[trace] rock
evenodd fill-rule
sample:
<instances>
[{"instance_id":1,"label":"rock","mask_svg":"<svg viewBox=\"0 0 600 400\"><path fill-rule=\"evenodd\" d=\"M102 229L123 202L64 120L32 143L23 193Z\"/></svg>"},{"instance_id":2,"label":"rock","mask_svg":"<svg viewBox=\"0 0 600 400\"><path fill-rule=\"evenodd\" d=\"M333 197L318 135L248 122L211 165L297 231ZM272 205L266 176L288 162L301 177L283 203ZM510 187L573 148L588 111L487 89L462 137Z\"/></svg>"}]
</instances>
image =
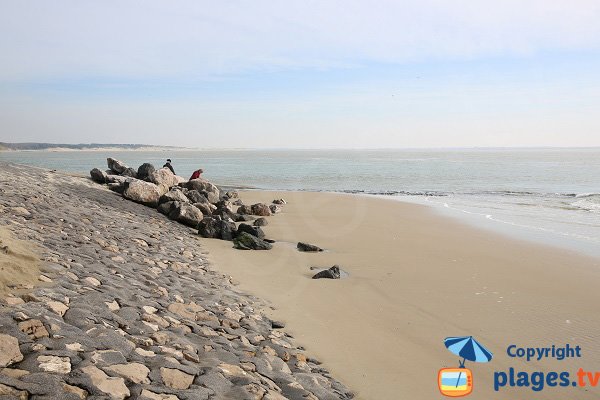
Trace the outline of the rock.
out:
<instances>
[{"instance_id":1,"label":"rock","mask_svg":"<svg viewBox=\"0 0 600 400\"><path fill-rule=\"evenodd\" d=\"M69 357L63 357L48 355L42 355L37 357L37 361L39 362L39 368L44 371L53 373L66 374L71 373L71 363Z\"/></svg>"},{"instance_id":2,"label":"rock","mask_svg":"<svg viewBox=\"0 0 600 400\"><path fill-rule=\"evenodd\" d=\"M152 164L148 163L144 163L138 167L137 174L137 178L143 180L147 180L152 173L156 170L154 166Z\"/></svg>"},{"instance_id":3,"label":"rock","mask_svg":"<svg viewBox=\"0 0 600 400\"><path fill-rule=\"evenodd\" d=\"M130 396L130 392L126 385L123 378L110 377L103 372L103 371L92 365L88 365L80 370L88 376L93 386L100 391L110 396L111 399L117 399L122 400Z\"/></svg>"},{"instance_id":4,"label":"rock","mask_svg":"<svg viewBox=\"0 0 600 400\"><path fill-rule=\"evenodd\" d=\"M155 393L150 391L146 389L143 389L140 395L139 400L179 400L179 398L175 395L169 394Z\"/></svg>"},{"instance_id":5,"label":"rock","mask_svg":"<svg viewBox=\"0 0 600 400\"><path fill-rule=\"evenodd\" d=\"M288 204L287 203L284 199L280 198L282 199L276 199L272 201L273 204L282 205Z\"/></svg>"},{"instance_id":6,"label":"rock","mask_svg":"<svg viewBox=\"0 0 600 400\"><path fill-rule=\"evenodd\" d=\"M178 185L178 180L169 168L161 168L149 174L148 180L158 186L163 186L167 188L173 187Z\"/></svg>"},{"instance_id":7,"label":"rock","mask_svg":"<svg viewBox=\"0 0 600 400\"><path fill-rule=\"evenodd\" d=\"M168 201L161 204L157 207L157 209L160 213L165 215L168 216L178 208L180 207L180 202L174 201Z\"/></svg>"},{"instance_id":8,"label":"rock","mask_svg":"<svg viewBox=\"0 0 600 400\"><path fill-rule=\"evenodd\" d=\"M253 225L258 227L263 226L269 225L268 224L268 220L265 218L261 217L255 220L254 219Z\"/></svg>"},{"instance_id":9,"label":"rock","mask_svg":"<svg viewBox=\"0 0 600 400\"><path fill-rule=\"evenodd\" d=\"M24 390L20 390L13 388L13 387L2 384L0 384L0 398L4 399L5 398L13 400L14 399L22 400L26 400L30 397L29 396L28 392Z\"/></svg>"},{"instance_id":10,"label":"rock","mask_svg":"<svg viewBox=\"0 0 600 400\"><path fill-rule=\"evenodd\" d=\"M125 187L122 195L126 198L145 205L153 207L157 207L161 196L164 192L164 190L155 184L139 180L133 180L125 183Z\"/></svg>"},{"instance_id":11,"label":"rock","mask_svg":"<svg viewBox=\"0 0 600 400\"><path fill-rule=\"evenodd\" d=\"M200 191L196 190L188 190L185 194L192 204L193 203L203 203L210 204L210 203L206 197Z\"/></svg>"},{"instance_id":12,"label":"rock","mask_svg":"<svg viewBox=\"0 0 600 400\"><path fill-rule=\"evenodd\" d=\"M76 386L74 386L63 383L63 390L64 392L72 394L76 396L80 399L83 400L87 398L88 397L88 393L87 391Z\"/></svg>"},{"instance_id":13,"label":"rock","mask_svg":"<svg viewBox=\"0 0 600 400\"><path fill-rule=\"evenodd\" d=\"M26 334L33 339L38 339L44 337L48 337L49 333L48 332L41 321L36 319L31 319L19 323L18 326L21 331Z\"/></svg>"},{"instance_id":14,"label":"rock","mask_svg":"<svg viewBox=\"0 0 600 400\"><path fill-rule=\"evenodd\" d=\"M241 232L243 233L237 235L233 240L234 248L242 250L268 250L272 249L272 245L261 239L246 232Z\"/></svg>"},{"instance_id":15,"label":"rock","mask_svg":"<svg viewBox=\"0 0 600 400\"><path fill-rule=\"evenodd\" d=\"M190 203L189 199L186 196L181 190L174 187L166 193L160 197L159 202L159 204L166 203L164 202L174 201L182 203Z\"/></svg>"},{"instance_id":16,"label":"rock","mask_svg":"<svg viewBox=\"0 0 600 400\"><path fill-rule=\"evenodd\" d=\"M231 199L235 199L239 198L239 193L236 191L227 191L224 196L225 198L229 200Z\"/></svg>"},{"instance_id":17,"label":"rock","mask_svg":"<svg viewBox=\"0 0 600 400\"><path fill-rule=\"evenodd\" d=\"M47 304L48 308L52 311L61 316L61 317L65 315L66 311L68 311L69 307L62 303L57 301L48 301Z\"/></svg>"},{"instance_id":18,"label":"rock","mask_svg":"<svg viewBox=\"0 0 600 400\"><path fill-rule=\"evenodd\" d=\"M11 207L11 210L13 214L18 216L27 217L31 216L31 214L26 208L22 207Z\"/></svg>"},{"instance_id":19,"label":"rock","mask_svg":"<svg viewBox=\"0 0 600 400\"><path fill-rule=\"evenodd\" d=\"M137 178L137 171L134 169L129 167L127 168L119 175L123 176L135 178Z\"/></svg>"},{"instance_id":20,"label":"rock","mask_svg":"<svg viewBox=\"0 0 600 400\"><path fill-rule=\"evenodd\" d=\"M188 319L192 321L196 321L196 313L201 312L206 310L204 308L194 303L187 304L177 303L173 303L168 306L168 311L169 311L182 317L183 318Z\"/></svg>"},{"instance_id":21,"label":"rock","mask_svg":"<svg viewBox=\"0 0 600 400\"><path fill-rule=\"evenodd\" d=\"M200 222L203 220L203 215L201 211L196 207L190 204L180 203L179 207L175 207L169 214L169 218L174 219L183 224L194 228L198 227Z\"/></svg>"},{"instance_id":22,"label":"rock","mask_svg":"<svg viewBox=\"0 0 600 400\"><path fill-rule=\"evenodd\" d=\"M251 206L251 214L259 216L269 216L271 215L271 211L268 205L267 205L263 203L256 203Z\"/></svg>"},{"instance_id":23,"label":"rock","mask_svg":"<svg viewBox=\"0 0 600 400\"><path fill-rule=\"evenodd\" d=\"M107 174L103 171L97 168L93 168L90 172L91 179L95 182L102 184L105 184L107 181Z\"/></svg>"},{"instance_id":24,"label":"rock","mask_svg":"<svg viewBox=\"0 0 600 400\"><path fill-rule=\"evenodd\" d=\"M100 286L101 284L101 283L97 278L93 277L87 277L83 279L84 282L93 286Z\"/></svg>"},{"instance_id":25,"label":"rock","mask_svg":"<svg viewBox=\"0 0 600 400\"><path fill-rule=\"evenodd\" d=\"M13 297L11 296L4 299L7 305L11 306L23 304L25 303L23 299L19 297Z\"/></svg>"},{"instance_id":26,"label":"rock","mask_svg":"<svg viewBox=\"0 0 600 400\"><path fill-rule=\"evenodd\" d=\"M0 369L8 366L14 363L19 362L23 359L23 355L20 350L19 345L18 339L14 337L4 334L0 334Z\"/></svg>"},{"instance_id":27,"label":"rock","mask_svg":"<svg viewBox=\"0 0 600 400\"><path fill-rule=\"evenodd\" d=\"M117 193L122 194L125 189L125 187L124 183L121 183L115 182L113 183L108 183L108 189Z\"/></svg>"},{"instance_id":28,"label":"rock","mask_svg":"<svg viewBox=\"0 0 600 400\"><path fill-rule=\"evenodd\" d=\"M219 220L220 239L230 241L236 236L237 232L236 224L232 222L230 222L223 220Z\"/></svg>"},{"instance_id":29,"label":"rock","mask_svg":"<svg viewBox=\"0 0 600 400\"><path fill-rule=\"evenodd\" d=\"M136 384L146 384L150 383L148 376L150 371L145 365L138 363L131 363L127 364L118 364L109 366L104 369L117 374Z\"/></svg>"},{"instance_id":30,"label":"rock","mask_svg":"<svg viewBox=\"0 0 600 400\"><path fill-rule=\"evenodd\" d=\"M217 366L217 367L221 373L227 377L244 377L248 375L242 368L236 365L235 365L223 363Z\"/></svg>"},{"instance_id":31,"label":"rock","mask_svg":"<svg viewBox=\"0 0 600 400\"><path fill-rule=\"evenodd\" d=\"M242 232L245 232L256 237L260 239L264 239L265 235L261 228L256 226L253 226L243 223L238 226L237 230L238 234Z\"/></svg>"},{"instance_id":32,"label":"rock","mask_svg":"<svg viewBox=\"0 0 600 400\"><path fill-rule=\"evenodd\" d=\"M199 222L198 227L198 234L205 238L221 238L221 226L220 221L214 218L210 217L205 217Z\"/></svg>"},{"instance_id":33,"label":"rock","mask_svg":"<svg viewBox=\"0 0 600 400\"><path fill-rule=\"evenodd\" d=\"M275 204L271 204L270 206L269 204L269 208L272 214L280 213L282 210L282 209L279 205Z\"/></svg>"},{"instance_id":34,"label":"rock","mask_svg":"<svg viewBox=\"0 0 600 400\"><path fill-rule=\"evenodd\" d=\"M285 323L284 323L280 321L272 320L271 323L272 328L275 329L280 329L285 328Z\"/></svg>"},{"instance_id":35,"label":"rock","mask_svg":"<svg viewBox=\"0 0 600 400\"><path fill-rule=\"evenodd\" d=\"M211 203L215 203L219 201L220 197L220 190L215 185L208 181L202 178L201 178L191 180L184 184L187 189L191 190L195 190L200 192L206 196ZM216 196L216 200L212 200L206 195L210 193L212 196Z\"/></svg>"},{"instance_id":36,"label":"rock","mask_svg":"<svg viewBox=\"0 0 600 400\"><path fill-rule=\"evenodd\" d=\"M340 275L341 277L339 266L335 265L334 266L326 270L324 270L316 274L311 278L314 279L320 279L324 278L329 279L340 279Z\"/></svg>"},{"instance_id":37,"label":"rock","mask_svg":"<svg viewBox=\"0 0 600 400\"><path fill-rule=\"evenodd\" d=\"M181 390L185 390L189 388L193 382L194 376L186 373L177 369L161 367L160 372L163 383L167 386L174 389Z\"/></svg>"},{"instance_id":38,"label":"rock","mask_svg":"<svg viewBox=\"0 0 600 400\"><path fill-rule=\"evenodd\" d=\"M213 205L207 202L205 203L194 203L193 205L197 208L205 215L209 216L213 214L214 209L215 209Z\"/></svg>"},{"instance_id":39,"label":"rock","mask_svg":"<svg viewBox=\"0 0 600 400\"><path fill-rule=\"evenodd\" d=\"M298 250L304 252L320 252L324 250L318 247L318 246L306 243L300 242L298 242L297 247Z\"/></svg>"},{"instance_id":40,"label":"rock","mask_svg":"<svg viewBox=\"0 0 600 400\"><path fill-rule=\"evenodd\" d=\"M107 157L107 162L108 168L112 171L117 174L121 174L129 167L120 161L109 157L108 159Z\"/></svg>"}]
</instances>

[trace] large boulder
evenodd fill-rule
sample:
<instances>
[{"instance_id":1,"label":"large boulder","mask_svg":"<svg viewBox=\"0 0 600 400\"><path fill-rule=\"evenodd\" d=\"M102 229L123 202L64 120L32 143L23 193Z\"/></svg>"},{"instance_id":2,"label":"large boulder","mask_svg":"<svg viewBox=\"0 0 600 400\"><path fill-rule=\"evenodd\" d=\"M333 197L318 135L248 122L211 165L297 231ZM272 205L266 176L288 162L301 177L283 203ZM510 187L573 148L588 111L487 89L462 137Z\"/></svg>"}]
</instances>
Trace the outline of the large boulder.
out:
<instances>
[{"instance_id":1,"label":"large boulder","mask_svg":"<svg viewBox=\"0 0 600 400\"><path fill-rule=\"evenodd\" d=\"M187 203L191 202L189 200L182 191L178 188L174 187L162 196L159 200L159 204L160 204L171 201L175 201L183 203Z\"/></svg>"},{"instance_id":2,"label":"large boulder","mask_svg":"<svg viewBox=\"0 0 600 400\"><path fill-rule=\"evenodd\" d=\"M154 166L152 164L148 163L144 163L138 167L137 174L138 179L145 180L147 180L152 173L156 170Z\"/></svg>"},{"instance_id":3,"label":"large boulder","mask_svg":"<svg viewBox=\"0 0 600 400\"><path fill-rule=\"evenodd\" d=\"M128 199L153 207L157 207L161 196L164 192L160 187L152 183L129 178L130 180L126 181L124 187L123 196Z\"/></svg>"},{"instance_id":4,"label":"large boulder","mask_svg":"<svg viewBox=\"0 0 600 400\"><path fill-rule=\"evenodd\" d=\"M239 206L236 212L238 213L236 214L247 215L252 214L252 210L250 206L246 205L243 205Z\"/></svg>"},{"instance_id":5,"label":"large boulder","mask_svg":"<svg viewBox=\"0 0 600 400\"><path fill-rule=\"evenodd\" d=\"M204 215L212 215L214 210L215 210L215 206L207 202L208 203L194 203L193 205L199 209Z\"/></svg>"},{"instance_id":6,"label":"large boulder","mask_svg":"<svg viewBox=\"0 0 600 400\"><path fill-rule=\"evenodd\" d=\"M272 249L272 245L264 240L250 234L246 232L242 232L237 235L233 240L234 248L242 250L268 250Z\"/></svg>"},{"instance_id":7,"label":"large boulder","mask_svg":"<svg viewBox=\"0 0 600 400\"><path fill-rule=\"evenodd\" d=\"M162 214L169 216L174 210L180 206L180 203L176 201L168 201L160 204L157 208L158 211Z\"/></svg>"},{"instance_id":8,"label":"large boulder","mask_svg":"<svg viewBox=\"0 0 600 400\"><path fill-rule=\"evenodd\" d=\"M221 233L220 229L221 227L220 220L210 217L204 217L200 222L198 226L198 234L205 238L221 238Z\"/></svg>"},{"instance_id":9,"label":"large boulder","mask_svg":"<svg viewBox=\"0 0 600 400\"><path fill-rule=\"evenodd\" d=\"M197 190L188 190L185 193L191 203L210 203L206 197L202 193Z\"/></svg>"},{"instance_id":10,"label":"large boulder","mask_svg":"<svg viewBox=\"0 0 600 400\"><path fill-rule=\"evenodd\" d=\"M181 223L194 228L198 228L199 224L203 219L203 215L201 211L197 208L190 204L186 203L181 203L175 207L169 214L169 218L176 220Z\"/></svg>"},{"instance_id":11,"label":"large boulder","mask_svg":"<svg viewBox=\"0 0 600 400\"><path fill-rule=\"evenodd\" d=\"M119 160L114 159L109 157L108 159L107 157L107 162L108 168L112 171L117 174L122 174L128 167L126 164Z\"/></svg>"},{"instance_id":12,"label":"large boulder","mask_svg":"<svg viewBox=\"0 0 600 400\"><path fill-rule=\"evenodd\" d=\"M135 169L128 167L119 175L123 176L137 178L137 172Z\"/></svg>"},{"instance_id":13,"label":"large boulder","mask_svg":"<svg viewBox=\"0 0 600 400\"><path fill-rule=\"evenodd\" d=\"M251 206L251 214L259 216L270 216L271 214L271 210L267 204L261 203L256 203Z\"/></svg>"},{"instance_id":14,"label":"large boulder","mask_svg":"<svg viewBox=\"0 0 600 400\"><path fill-rule=\"evenodd\" d=\"M245 232L257 237L258 238L262 239L265 237L265 233L263 231L260 227L253 226L243 223L242 223L238 226L237 231L239 235L241 232Z\"/></svg>"},{"instance_id":15,"label":"large boulder","mask_svg":"<svg viewBox=\"0 0 600 400\"><path fill-rule=\"evenodd\" d=\"M95 182L103 184L106 183L107 179L107 174L103 171L97 168L93 168L90 172L91 179Z\"/></svg>"},{"instance_id":16,"label":"large boulder","mask_svg":"<svg viewBox=\"0 0 600 400\"><path fill-rule=\"evenodd\" d=\"M217 203L220 199L220 191L217 186L206 180L201 178L191 180L184 184L187 189L192 190L196 190L201 193L212 203Z\"/></svg>"},{"instance_id":17,"label":"large boulder","mask_svg":"<svg viewBox=\"0 0 600 400\"><path fill-rule=\"evenodd\" d=\"M237 235L237 231L236 224L233 222L228 221L224 220L220 220L220 225L219 223L220 231L220 238L223 240L231 241Z\"/></svg>"},{"instance_id":18,"label":"large boulder","mask_svg":"<svg viewBox=\"0 0 600 400\"><path fill-rule=\"evenodd\" d=\"M174 174L167 168L161 168L149 174L149 181L157 185L161 186L165 186L166 188L170 188L178 185L178 180Z\"/></svg>"}]
</instances>

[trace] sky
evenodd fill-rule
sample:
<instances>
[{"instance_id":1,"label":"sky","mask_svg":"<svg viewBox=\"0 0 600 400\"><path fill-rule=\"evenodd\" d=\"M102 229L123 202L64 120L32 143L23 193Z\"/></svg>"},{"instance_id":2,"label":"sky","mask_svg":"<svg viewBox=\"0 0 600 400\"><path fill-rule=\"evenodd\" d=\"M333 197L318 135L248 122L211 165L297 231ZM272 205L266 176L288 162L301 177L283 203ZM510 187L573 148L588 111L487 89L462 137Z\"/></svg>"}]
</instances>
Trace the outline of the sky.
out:
<instances>
[{"instance_id":1,"label":"sky","mask_svg":"<svg viewBox=\"0 0 600 400\"><path fill-rule=\"evenodd\" d=\"M370 148L572 146L600 146L600 2L596 0L468 0L368 1L343 0L227 1L83 0L65 1L0 0L0 142L104 143L137 143L213 148Z\"/></svg>"}]
</instances>

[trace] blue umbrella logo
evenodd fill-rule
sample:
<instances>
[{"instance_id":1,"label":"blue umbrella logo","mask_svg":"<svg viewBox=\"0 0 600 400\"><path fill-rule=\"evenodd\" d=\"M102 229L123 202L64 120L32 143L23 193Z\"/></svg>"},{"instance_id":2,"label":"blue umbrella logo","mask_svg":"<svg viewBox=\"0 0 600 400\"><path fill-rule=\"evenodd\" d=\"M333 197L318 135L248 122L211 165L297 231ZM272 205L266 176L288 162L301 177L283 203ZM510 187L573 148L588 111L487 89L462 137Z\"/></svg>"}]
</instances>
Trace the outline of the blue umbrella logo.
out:
<instances>
[{"instance_id":1,"label":"blue umbrella logo","mask_svg":"<svg viewBox=\"0 0 600 400\"><path fill-rule=\"evenodd\" d=\"M443 340L446 348L454 354L462 357L462 361L460 361L460 368L465 368L464 364L466 360L483 363L488 362L492 359L493 355L489 350L479 343L471 336L464 336L462 337L449 337ZM456 385L457 387L462 373L459 373Z\"/></svg>"}]
</instances>

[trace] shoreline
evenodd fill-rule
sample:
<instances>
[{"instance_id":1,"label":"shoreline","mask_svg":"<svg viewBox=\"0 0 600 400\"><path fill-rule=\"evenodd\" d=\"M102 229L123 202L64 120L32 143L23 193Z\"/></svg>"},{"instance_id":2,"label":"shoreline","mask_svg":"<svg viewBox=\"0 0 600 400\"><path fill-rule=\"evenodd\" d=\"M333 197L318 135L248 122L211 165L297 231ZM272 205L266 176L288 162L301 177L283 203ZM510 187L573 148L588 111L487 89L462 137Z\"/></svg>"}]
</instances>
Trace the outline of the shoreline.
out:
<instances>
[{"instance_id":1,"label":"shoreline","mask_svg":"<svg viewBox=\"0 0 600 400\"><path fill-rule=\"evenodd\" d=\"M535 367L549 370L556 369L550 364L533 365L507 358L502 349L510 343L538 345L575 341L586 350L586 359L562 362L561 368L596 367L600 362L600 345L594 341L592 332L600 332L600 323L593 320L593 306L600 298L595 292L600 280L600 259L566 250L520 240L471 226L450 217L438 215L427 206L376 197L318 192L261 191L253 190L239 193L246 204L283 197L288 201L281 213L269 218L269 225L263 228L268 237L277 240L270 252L242 252L230 249L231 243L200 238L215 268L230 275L240 283L240 288L270 302L274 307L273 318L285 321L287 329L338 378L356 392L359 399L394 398L401 392L414 399L431 399L439 396L435 379L440 368L457 366L456 358L444 348L442 341L447 336L474 335L497 355L492 365L469 365L477 376L478 390L474 398L503 399L509 394L526 397L531 393L513 389L498 393L492 390L492 371L512 367L527 370ZM310 266L327 267L338 263L351 277L339 281L311 280ZM326 248L326 252L315 254L299 253L294 249L297 241L305 241ZM554 399L553 391L536 393L542 399ZM593 394L579 390L578 398L593 398Z\"/></svg>"}]
</instances>

